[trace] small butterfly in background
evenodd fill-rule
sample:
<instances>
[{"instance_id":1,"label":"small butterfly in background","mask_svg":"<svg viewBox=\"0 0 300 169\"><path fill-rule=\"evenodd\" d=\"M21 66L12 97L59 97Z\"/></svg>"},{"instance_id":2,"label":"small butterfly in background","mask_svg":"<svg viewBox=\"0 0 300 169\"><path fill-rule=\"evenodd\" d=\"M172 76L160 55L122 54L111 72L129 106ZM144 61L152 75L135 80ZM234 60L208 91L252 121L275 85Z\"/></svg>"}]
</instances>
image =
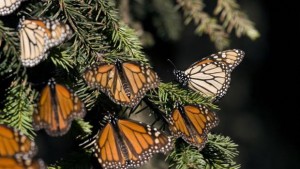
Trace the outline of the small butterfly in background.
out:
<instances>
[{"instance_id":1,"label":"small butterfly in background","mask_svg":"<svg viewBox=\"0 0 300 169\"><path fill-rule=\"evenodd\" d=\"M27 67L32 67L38 64L42 60L47 59L49 49L60 44L64 41L70 38L72 32L68 24L63 23L58 20L44 19L46 18L38 19L28 19L22 18L18 26L20 37L20 46L21 52L20 59L23 65Z\"/></svg>"},{"instance_id":2,"label":"small butterfly in background","mask_svg":"<svg viewBox=\"0 0 300 169\"><path fill-rule=\"evenodd\" d=\"M150 67L139 62L127 61L122 62L118 58L115 63L111 64L109 63L105 63L95 64L85 70L84 77L86 81L89 86L94 87L101 88L99 89L111 98L114 102L123 106L133 107L138 104L145 95L148 90L158 87L160 81L156 73Z\"/></svg>"},{"instance_id":3,"label":"small butterfly in background","mask_svg":"<svg viewBox=\"0 0 300 169\"><path fill-rule=\"evenodd\" d=\"M177 81L184 86L186 86L194 91L202 93L206 96L215 98L215 100L218 100L225 95L229 87L230 82L231 78L231 73L236 66L240 64L245 54L242 50L236 49L227 50L213 54L198 61L193 64L187 69L183 71L175 69L174 72Z\"/></svg>"},{"instance_id":4,"label":"small butterfly in background","mask_svg":"<svg viewBox=\"0 0 300 169\"><path fill-rule=\"evenodd\" d=\"M3 16L8 15L15 11L20 5L22 1L26 1L24 0L0 0L0 16Z\"/></svg>"},{"instance_id":5,"label":"small butterfly in background","mask_svg":"<svg viewBox=\"0 0 300 169\"><path fill-rule=\"evenodd\" d=\"M192 145L197 147L200 151L204 146L207 141L207 135L210 130L218 125L219 121L219 120L215 113L206 107L202 105L182 105L176 102L176 106L173 110L169 117L170 127L169 127L171 132L173 136L177 137L181 137L188 143Z\"/></svg>"},{"instance_id":6,"label":"small butterfly in background","mask_svg":"<svg viewBox=\"0 0 300 169\"><path fill-rule=\"evenodd\" d=\"M0 124L0 169L46 169L45 165L43 161L39 159L33 159L37 152L37 148L34 142L32 141L18 130L12 128L2 124Z\"/></svg>"},{"instance_id":7,"label":"small butterfly in background","mask_svg":"<svg viewBox=\"0 0 300 169\"><path fill-rule=\"evenodd\" d=\"M120 168L124 169L131 168L135 168L140 166L149 161L153 154L158 153L164 153L168 151L172 148L172 142L171 138L155 128L143 123L128 119L118 119L117 117L110 115L108 118L108 123L100 131L96 139L94 153L100 163L104 169L111 169Z\"/></svg>"},{"instance_id":8,"label":"small butterfly in background","mask_svg":"<svg viewBox=\"0 0 300 169\"><path fill-rule=\"evenodd\" d=\"M51 136L61 136L67 133L71 125L73 119L82 118L86 115L86 110L84 105L79 98L66 87L60 84L57 84L52 77L49 81L47 86L42 90L38 104L37 108L33 115L33 126L35 130L39 130L43 128L45 129L47 134Z\"/></svg>"}]
</instances>

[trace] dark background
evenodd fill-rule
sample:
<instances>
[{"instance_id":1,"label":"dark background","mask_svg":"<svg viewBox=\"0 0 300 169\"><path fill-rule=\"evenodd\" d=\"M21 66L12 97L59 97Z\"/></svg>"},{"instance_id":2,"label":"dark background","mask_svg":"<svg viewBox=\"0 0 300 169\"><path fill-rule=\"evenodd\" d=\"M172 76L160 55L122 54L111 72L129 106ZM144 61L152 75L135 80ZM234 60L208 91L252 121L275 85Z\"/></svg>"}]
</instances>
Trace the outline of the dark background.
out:
<instances>
[{"instance_id":1,"label":"dark background","mask_svg":"<svg viewBox=\"0 0 300 169\"><path fill-rule=\"evenodd\" d=\"M253 0L250 1L244 0L239 1L242 8L254 22L261 35L258 40L252 41L247 38L233 38L231 48L236 48L244 50L246 54L242 63L233 71L232 76L231 86L225 96L219 103L221 109L218 113L221 121L218 127L212 131L229 136L239 145L240 154L238 160L243 169L269 169L298 168L298 163L300 159L300 154L298 149L299 143L299 132L298 128L299 120L297 116L299 112L299 91L298 74L300 66L299 61L299 27L300 15L298 7L288 2L265 1ZM158 42L154 48L147 50L152 62L162 79L166 81L172 81L172 67L165 59L170 59L174 62L178 69L184 70L194 62L216 51L207 37L198 37L194 35L194 27L189 25L184 31L181 39L176 43L170 43L163 41Z\"/></svg>"}]
</instances>

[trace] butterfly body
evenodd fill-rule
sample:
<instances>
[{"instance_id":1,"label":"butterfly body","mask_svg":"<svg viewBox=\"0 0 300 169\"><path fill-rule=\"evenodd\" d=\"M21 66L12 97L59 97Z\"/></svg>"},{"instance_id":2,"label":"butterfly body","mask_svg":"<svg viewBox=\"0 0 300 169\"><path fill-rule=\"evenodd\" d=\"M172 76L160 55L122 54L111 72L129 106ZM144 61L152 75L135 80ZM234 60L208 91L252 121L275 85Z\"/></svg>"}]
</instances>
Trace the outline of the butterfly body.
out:
<instances>
[{"instance_id":1,"label":"butterfly body","mask_svg":"<svg viewBox=\"0 0 300 169\"><path fill-rule=\"evenodd\" d=\"M181 137L188 143L192 145L198 147L196 148L201 149L204 147L207 140L207 134L213 127L217 126L219 121L215 113L209 110L204 106L198 105L184 105L184 106L177 103L175 108L172 112L169 118L170 123L170 129L173 135L177 137Z\"/></svg>"},{"instance_id":2,"label":"butterfly body","mask_svg":"<svg viewBox=\"0 0 300 169\"><path fill-rule=\"evenodd\" d=\"M69 89L62 85L56 83L54 79L50 79L47 86L42 90L40 99L36 110L33 116L33 127L37 130L44 128L49 135L54 136L60 136L65 134L69 129L71 125L71 120L78 118L83 118L86 112L84 105L77 96L72 93Z\"/></svg>"},{"instance_id":3,"label":"butterfly body","mask_svg":"<svg viewBox=\"0 0 300 169\"><path fill-rule=\"evenodd\" d=\"M229 87L230 82L231 78L231 73L236 66L241 62L244 56L244 52L237 49L229 50L220 52L211 55L202 59L202 60L196 62L190 66L184 71L178 70L174 70L174 74L177 80L182 86L186 86L194 91L199 92L208 97L211 97L217 100L223 97L226 93Z\"/></svg>"},{"instance_id":4,"label":"butterfly body","mask_svg":"<svg viewBox=\"0 0 300 169\"><path fill-rule=\"evenodd\" d=\"M149 125L132 120L126 119L120 119L111 116L108 122L105 126L99 133L95 143L95 155L100 163L104 169L113 168L119 168L126 169L132 167L138 167L148 161L152 157L154 153L164 152L168 151L171 147L171 138L167 136L163 133L154 128Z\"/></svg>"},{"instance_id":5,"label":"butterfly body","mask_svg":"<svg viewBox=\"0 0 300 169\"><path fill-rule=\"evenodd\" d=\"M63 23L58 20L52 20L43 18L41 19L28 19L22 18L18 26L20 37L20 44L21 52L20 59L23 65L23 66L30 67L37 65L41 61L47 58L49 49L56 46L60 44L71 36L72 32L69 26Z\"/></svg>"},{"instance_id":6,"label":"butterfly body","mask_svg":"<svg viewBox=\"0 0 300 169\"><path fill-rule=\"evenodd\" d=\"M98 88L107 95L112 100L116 103L124 106L133 107L143 98L147 91L158 86L159 82L159 79L156 73L149 67L138 62L129 61L123 62L117 59L115 63L101 63L93 65L85 71L84 76L86 81L89 86Z\"/></svg>"}]
</instances>

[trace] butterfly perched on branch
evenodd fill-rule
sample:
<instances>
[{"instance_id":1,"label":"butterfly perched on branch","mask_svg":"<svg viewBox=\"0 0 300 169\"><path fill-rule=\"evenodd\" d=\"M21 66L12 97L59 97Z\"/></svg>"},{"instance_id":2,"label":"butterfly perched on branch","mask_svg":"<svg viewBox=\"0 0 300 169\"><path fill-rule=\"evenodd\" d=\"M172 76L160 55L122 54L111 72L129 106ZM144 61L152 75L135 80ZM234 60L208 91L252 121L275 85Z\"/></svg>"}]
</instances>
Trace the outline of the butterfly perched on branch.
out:
<instances>
[{"instance_id":1,"label":"butterfly perched on branch","mask_svg":"<svg viewBox=\"0 0 300 169\"><path fill-rule=\"evenodd\" d=\"M116 62L111 64L102 62L102 63L92 65L91 68L87 68L84 74L84 77L88 85L92 87L97 87L108 96L112 100L116 103L124 106L133 107L138 104L145 95L148 90L155 88L159 85L159 79L156 73L149 66L139 62L127 61L121 61L117 58Z\"/></svg>"},{"instance_id":2,"label":"butterfly perched on branch","mask_svg":"<svg viewBox=\"0 0 300 169\"><path fill-rule=\"evenodd\" d=\"M227 50L213 54L198 61L193 64L187 69L183 71L175 69L174 72L177 81L184 86L186 86L194 91L199 92L207 96L215 98L217 100L224 96L228 90L231 78L231 73L237 65L239 65L243 58L245 54L242 50L236 49L231 50Z\"/></svg>"},{"instance_id":3,"label":"butterfly perched on branch","mask_svg":"<svg viewBox=\"0 0 300 169\"><path fill-rule=\"evenodd\" d=\"M171 137L151 126L140 122L128 119L119 119L113 115L109 115L108 119L108 123L99 131L95 144L95 148L94 153L100 163L104 169L110 169L121 168L125 169L134 167L135 168L140 166L147 162L155 153L164 153L168 151L172 148L172 142Z\"/></svg>"}]
</instances>

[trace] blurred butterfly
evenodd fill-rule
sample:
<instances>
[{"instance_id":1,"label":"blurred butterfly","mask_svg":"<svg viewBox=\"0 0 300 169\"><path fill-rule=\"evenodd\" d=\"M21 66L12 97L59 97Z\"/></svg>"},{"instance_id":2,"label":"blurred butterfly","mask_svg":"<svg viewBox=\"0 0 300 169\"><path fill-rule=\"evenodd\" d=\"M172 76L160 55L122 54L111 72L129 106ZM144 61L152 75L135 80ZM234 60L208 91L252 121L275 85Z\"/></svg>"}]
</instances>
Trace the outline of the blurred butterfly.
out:
<instances>
[{"instance_id":1,"label":"blurred butterfly","mask_svg":"<svg viewBox=\"0 0 300 169\"><path fill-rule=\"evenodd\" d=\"M211 55L202 59L202 60L198 61L193 64L187 69L184 71L174 69L174 73L176 77L176 80L184 86L187 86L194 91L199 92L209 97L213 97L217 100L226 94L228 88L229 88L231 72L242 60L245 54L242 50L234 49L232 50L228 50L220 52Z\"/></svg>"},{"instance_id":2,"label":"blurred butterfly","mask_svg":"<svg viewBox=\"0 0 300 169\"><path fill-rule=\"evenodd\" d=\"M23 0L0 0L0 16L8 15L9 14L15 11L20 5L22 1L25 1Z\"/></svg>"},{"instance_id":3,"label":"blurred butterfly","mask_svg":"<svg viewBox=\"0 0 300 169\"><path fill-rule=\"evenodd\" d=\"M59 136L63 135L68 132L71 125L72 120L78 118L82 118L85 116L86 112L84 104L80 100L79 98L66 87L60 84L57 84L52 77L49 81L47 86L42 90L37 109L36 110L33 115L33 127L37 130L44 128L49 135L54 136Z\"/></svg>"},{"instance_id":4,"label":"blurred butterfly","mask_svg":"<svg viewBox=\"0 0 300 169\"><path fill-rule=\"evenodd\" d=\"M94 152L99 162L102 166L102 168L106 169L113 168L111 169L120 168L125 169L134 167L138 167L148 161L152 157L154 153L164 153L171 149L171 138L167 136L163 133L152 127L143 123L128 119L118 119L115 117L109 116L109 122L105 126L99 133L95 143L95 148Z\"/></svg>"},{"instance_id":5,"label":"blurred butterfly","mask_svg":"<svg viewBox=\"0 0 300 169\"><path fill-rule=\"evenodd\" d=\"M48 50L51 48L60 44L71 36L72 32L69 26L63 23L58 20L42 19L25 19L21 19L18 27L19 29L21 54L20 59L23 65L23 66L30 67L37 65L40 61L46 59L48 55Z\"/></svg>"},{"instance_id":6,"label":"blurred butterfly","mask_svg":"<svg viewBox=\"0 0 300 169\"><path fill-rule=\"evenodd\" d=\"M36 154L37 150L35 143L28 138L19 131L12 128L4 125L0 125L0 169L45 169L45 166L42 160L40 160L32 159L35 154Z\"/></svg>"},{"instance_id":7,"label":"blurred butterfly","mask_svg":"<svg viewBox=\"0 0 300 169\"><path fill-rule=\"evenodd\" d=\"M219 120L215 113L210 110L204 106L200 105L184 105L184 106L178 103L176 103L176 107L175 108L172 112L169 118L170 124L170 130L175 137L181 137L188 143L196 147L201 150L204 147L207 140L207 135L210 130L214 127L218 125L219 121Z\"/></svg>"},{"instance_id":8,"label":"blurred butterfly","mask_svg":"<svg viewBox=\"0 0 300 169\"><path fill-rule=\"evenodd\" d=\"M148 90L152 88L156 88L159 84L159 79L156 73L149 67L140 63L131 61L121 62L118 58L114 64L105 63L95 64L91 68L87 68L84 74L84 77L88 85L92 87L98 87L103 92L107 94L115 103L120 104L124 106L134 107L144 96Z\"/></svg>"}]
</instances>

